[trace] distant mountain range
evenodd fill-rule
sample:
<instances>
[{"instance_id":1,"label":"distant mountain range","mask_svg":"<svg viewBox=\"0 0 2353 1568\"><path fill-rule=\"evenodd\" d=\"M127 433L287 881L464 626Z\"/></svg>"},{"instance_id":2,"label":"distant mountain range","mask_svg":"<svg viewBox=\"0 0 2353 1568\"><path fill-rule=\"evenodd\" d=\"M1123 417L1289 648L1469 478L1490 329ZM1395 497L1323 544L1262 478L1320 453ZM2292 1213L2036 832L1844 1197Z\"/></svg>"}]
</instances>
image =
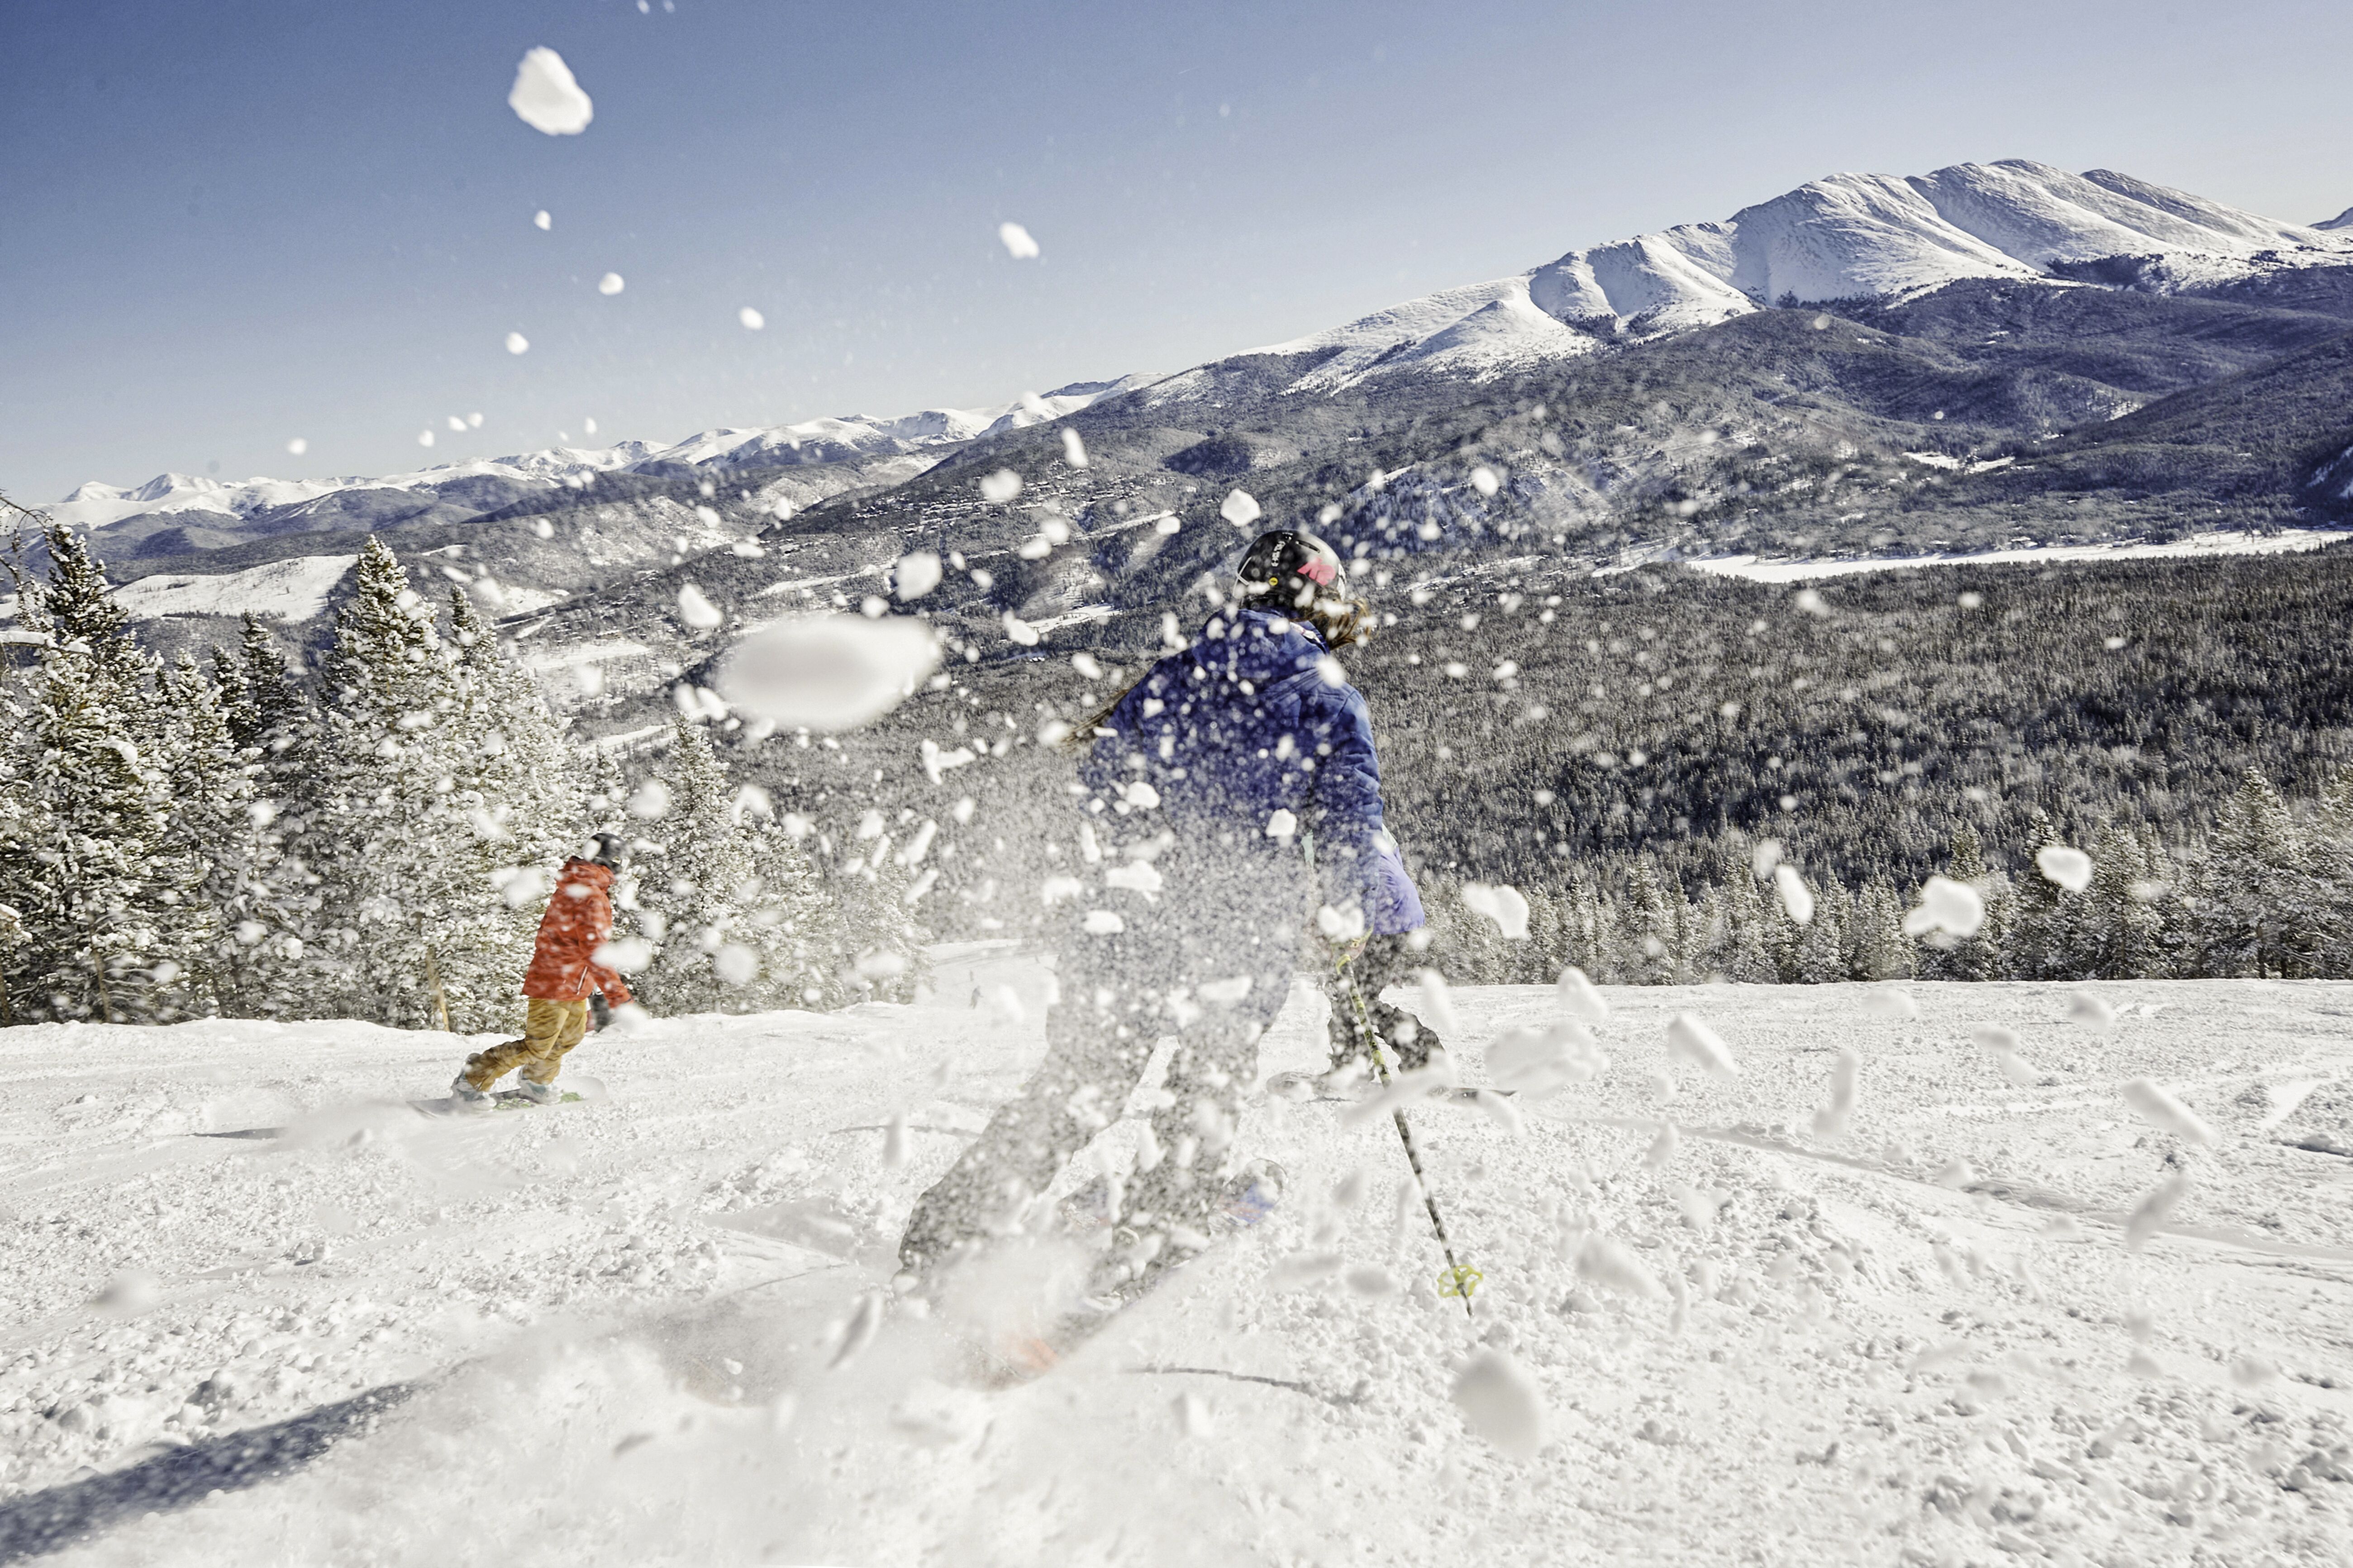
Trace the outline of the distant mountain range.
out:
<instances>
[{"instance_id":1,"label":"distant mountain range","mask_svg":"<svg viewBox=\"0 0 2353 1568\"><path fill-rule=\"evenodd\" d=\"M101 531L105 548L142 557L217 548L270 535L478 517L565 490L580 491L608 474L683 479L752 469L834 467L934 454L989 434L1061 416L1124 388L1124 382L1080 383L995 408L935 408L889 420L854 415L778 426L710 429L667 447L634 440L602 448L563 447L432 467L405 474L301 480L259 478L232 482L168 472L129 489L90 480L46 510L72 528ZM860 471L904 477L922 470L919 461Z\"/></svg>"},{"instance_id":2,"label":"distant mountain range","mask_svg":"<svg viewBox=\"0 0 2353 1568\"><path fill-rule=\"evenodd\" d=\"M1419 575L1472 573L1529 556L1619 565L1680 556L1905 554L2353 522L2353 212L2309 226L2281 223L2118 174L2006 161L1907 176L1834 174L1731 216L1577 251L1505 279L1425 296L1325 331L1163 375L1077 384L1003 407L709 432L672 446L552 451L383 479L220 485L168 475L130 492L85 485L57 514L90 530L118 578L155 577L138 606L159 638L208 639L244 586L310 640L336 596L329 567L373 531L420 572L486 598L543 670L596 668L571 697L600 728L644 722L677 672L701 669L734 635L681 626L676 595L690 580L742 627L797 606L856 603L915 546L964 557L923 607L977 649L1010 657L1006 619L1098 642L1156 638L1159 612L1240 546L1219 506L1243 487L1270 519L1311 520L1354 554ZM1018 500L979 481L1009 468L1024 483Z\"/></svg>"}]
</instances>

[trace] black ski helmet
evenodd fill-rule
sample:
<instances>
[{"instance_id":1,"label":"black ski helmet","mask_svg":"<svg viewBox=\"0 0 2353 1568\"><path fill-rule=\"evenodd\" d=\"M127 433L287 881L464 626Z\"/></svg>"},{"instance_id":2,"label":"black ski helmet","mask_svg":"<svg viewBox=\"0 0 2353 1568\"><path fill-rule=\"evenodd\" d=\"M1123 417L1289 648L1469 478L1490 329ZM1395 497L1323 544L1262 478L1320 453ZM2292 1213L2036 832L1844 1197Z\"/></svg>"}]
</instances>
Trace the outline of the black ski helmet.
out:
<instances>
[{"instance_id":1,"label":"black ski helmet","mask_svg":"<svg viewBox=\"0 0 2353 1568\"><path fill-rule=\"evenodd\" d=\"M592 863L617 870L628 849L628 840L625 836L612 833L598 833L594 837L590 858Z\"/></svg>"},{"instance_id":2,"label":"black ski helmet","mask_svg":"<svg viewBox=\"0 0 2353 1568\"><path fill-rule=\"evenodd\" d=\"M1335 550L1320 538L1293 530L1273 530L1261 535L1250 547L1236 572L1244 600L1268 598L1290 609L1303 609L1325 594L1339 595L1344 564Z\"/></svg>"}]
</instances>

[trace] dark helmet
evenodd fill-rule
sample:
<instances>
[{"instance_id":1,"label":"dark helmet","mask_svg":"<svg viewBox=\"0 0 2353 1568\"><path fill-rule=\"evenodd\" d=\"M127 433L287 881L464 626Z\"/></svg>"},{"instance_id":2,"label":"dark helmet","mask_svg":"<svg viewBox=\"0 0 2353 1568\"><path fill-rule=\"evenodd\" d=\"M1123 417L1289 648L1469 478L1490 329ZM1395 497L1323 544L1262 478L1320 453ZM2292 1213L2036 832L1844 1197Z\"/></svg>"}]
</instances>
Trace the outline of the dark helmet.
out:
<instances>
[{"instance_id":1,"label":"dark helmet","mask_svg":"<svg viewBox=\"0 0 2353 1568\"><path fill-rule=\"evenodd\" d=\"M1322 597L1342 595L1343 563L1330 544L1312 535L1290 530L1274 530L1262 534L1250 545L1236 572L1244 600L1266 598L1288 609L1304 609Z\"/></svg>"},{"instance_id":2,"label":"dark helmet","mask_svg":"<svg viewBox=\"0 0 2353 1568\"><path fill-rule=\"evenodd\" d=\"M617 870L628 851L628 840L625 836L612 833L599 833L595 836L592 854L588 857L593 863Z\"/></svg>"}]
</instances>

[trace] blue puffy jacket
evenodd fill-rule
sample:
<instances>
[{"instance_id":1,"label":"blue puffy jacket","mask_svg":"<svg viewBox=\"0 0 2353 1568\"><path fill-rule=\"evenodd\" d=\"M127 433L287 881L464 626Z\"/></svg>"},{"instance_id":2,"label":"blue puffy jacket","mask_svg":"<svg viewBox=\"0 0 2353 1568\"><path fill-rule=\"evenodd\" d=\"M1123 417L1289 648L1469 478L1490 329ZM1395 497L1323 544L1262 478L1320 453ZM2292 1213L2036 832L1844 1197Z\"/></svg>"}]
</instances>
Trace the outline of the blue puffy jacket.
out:
<instances>
[{"instance_id":1,"label":"blue puffy jacket","mask_svg":"<svg viewBox=\"0 0 2353 1568\"><path fill-rule=\"evenodd\" d=\"M1374 934L1396 934L1418 929L1425 919L1416 890L1383 824L1378 768L1366 707L1314 628L1260 608L1213 619L1187 650L1163 658L1115 705L1081 772L1085 785L1103 798L1136 798L1134 784L1149 784L1170 827L1181 839L1229 838L1236 854L1297 860L1301 845L1266 833L1276 811L1288 811L1313 839L1324 898L1336 908L1357 907Z\"/></svg>"}]
</instances>

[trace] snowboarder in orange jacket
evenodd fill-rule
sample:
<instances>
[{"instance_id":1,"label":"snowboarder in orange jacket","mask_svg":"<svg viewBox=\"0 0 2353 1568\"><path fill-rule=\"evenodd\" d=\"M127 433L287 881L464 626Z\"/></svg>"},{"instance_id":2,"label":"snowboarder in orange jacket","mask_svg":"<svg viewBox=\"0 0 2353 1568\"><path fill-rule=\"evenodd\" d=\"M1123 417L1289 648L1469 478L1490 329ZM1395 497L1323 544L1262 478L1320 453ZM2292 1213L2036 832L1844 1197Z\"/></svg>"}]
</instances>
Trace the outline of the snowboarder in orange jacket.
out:
<instances>
[{"instance_id":1,"label":"snowboarder in orange jacket","mask_svg":"<svg viewBox=\"0 0 2353 1568\"><path fill-rule=\"evenodd\" d=\"M525 1035L471 1056L451 1087L452 1098L462 1107L489 1109L491 1087L509 1070L521 1067L518 1087L524 1097L542 1105L559 1099L554 1084L564 1057L586 1036L593 994L616 1006L631 1001L630 994L617 971L596 961L598 951L610 940L614 921L609 893L624 842L617 836L599 835L593 857L569 858L562 868L537 932L533 953L521 989L527 1004Z\"/></svg>"}]
</instances>

